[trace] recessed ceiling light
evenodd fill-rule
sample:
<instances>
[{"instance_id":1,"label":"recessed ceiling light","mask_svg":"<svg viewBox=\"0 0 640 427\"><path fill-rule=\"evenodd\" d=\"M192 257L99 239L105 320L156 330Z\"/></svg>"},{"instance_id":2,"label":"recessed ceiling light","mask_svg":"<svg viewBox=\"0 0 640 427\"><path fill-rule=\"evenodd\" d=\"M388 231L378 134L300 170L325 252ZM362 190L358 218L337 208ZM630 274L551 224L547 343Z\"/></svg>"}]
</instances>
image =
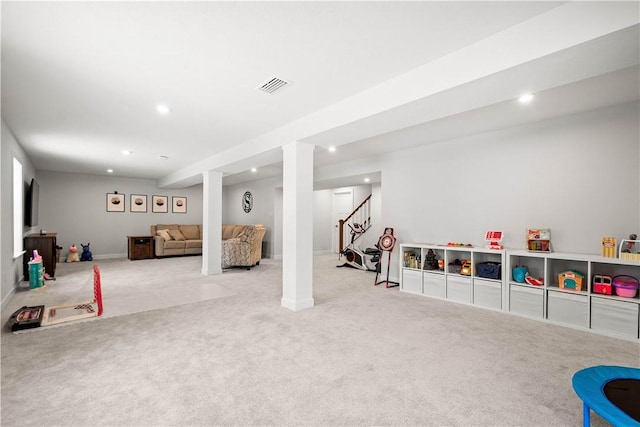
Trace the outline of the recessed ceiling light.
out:
<instances>
[{"instance_id":1,"label":"recessed ceiling light","mask_svg":"<svg viewBox=\"0 0 640 427\"><path fill-rule=\"evenodd\" d=\"M113 169L107 169L106 172L109 173L113 173Z\"/></svg>"},{"instance_id":2,"label":"recessed ceiling light","mask_svg":"<svg viewBox=\"0 0 640 427\"><path fill-rule=\"evenodd\" d=\"M164 114L168 114L171 112L171 108L168 105L164 104L158 104L156 108L159 113Z\"/></svg>"},{"instance_id":3,"label":"recessed ceiling light","mask_svg":"<svg viewBox=\"0 0 640 427\"><path fill-rule=\"evenodd\" d=\"M257 169L255 168L251 168L251 172L255 173L256 171L257 173Z\"/></svg>"},{"instance_id":4,"label":"recessed ceiling light","mask_svg":"<svg viewBox=\"0 0 640 427\"><path fill-rule=\"evenodd\" d=\"M159 160L168 160L169 157L165 155L158 155L157 158Z\"/></svg>"},{"instance_id":5,"label":"recessed ceiling light","mask_svg":"<svg viewBox=\"0 0 640 427\"><path fill-rule=\"evenodd\" d=\"M365 178L364 181L365 182L370 182L370 179L369 178Z\"/></svg>"},{"instance_id":6,"label":"recessed ceiling light","mask_svg":"<svg viewBox=\"0 0 640 427\"><path fill-rule=\"evenodd\" d=\"M129 155L133 154L133 152L129 150L124 150L120 152L124 155Z\"/></svg>"},{"instance_id":7,"label":"recessed ceiling light","mask_svg":"<svg viewBox=\"0 0 640 427\"><path fill-rule=\"evenodd\" d=\"M527 103L531 102L534 98L534 95L530 93L527 93L523 94L518 98L519 102L523 103Z\"/></svg>"},{"instance_id":8,"label":"recessed ceiling light","mask_svg":"<svg viewBox=\"0 0 640 427\"><path fill-rule=\"evenodd\" d=\"M329 152L334 152L336 151L336 147L334 146L330 146L328 149Z\"/></svg>"}]
</instances>

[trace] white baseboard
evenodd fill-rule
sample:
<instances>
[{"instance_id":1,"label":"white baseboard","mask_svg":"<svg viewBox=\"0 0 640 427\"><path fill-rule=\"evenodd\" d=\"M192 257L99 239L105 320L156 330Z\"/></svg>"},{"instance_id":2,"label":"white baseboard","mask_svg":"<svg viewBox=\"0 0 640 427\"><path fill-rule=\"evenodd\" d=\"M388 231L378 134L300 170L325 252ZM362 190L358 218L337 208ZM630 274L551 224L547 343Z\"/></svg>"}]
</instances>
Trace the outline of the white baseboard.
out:
<instances>
[{"instance_id":1,"label":"white baseboard","mask_svg":"<svg viewBox=\"0 0 640 427\"><path fill-rule=\"evenodd\" d=\"M5 297L2 301L0 305L0 309L3 310L5 309L9 302L15 294L17 285L15 285L11 290Z\"/></svg>"},{"instance_id":2,"label":"white baseboard","mask_svg":"<svg viewBox=\"0 0 640 427\"><path fill-rule=\"evenodd\" d=\"M314 251L313 255L322 255L331 254L334 252L331 250L323 250L321 251Z\"/></svg>"},{"instance_id":3,"label":"white baseboard","mask_svg":"<svg viewBox=\"0 0 640 427\"><path fill-rule=\"evenodd\" d=\"M314 257L316 255L320 255L333 254L333 251L331 250L323 250L321 251L314 251L313 253ZM277 254L272 256L272 259L278 260L282 260L282 254Z\"/></svg>"},{"instance_id":4,"label":"white baseboard","mask_svg":"<svg viewBox=\"0 0 640 427\"><path fill-rule=\"evenodd\" d=\"M293 311L297 311L313 307L314 305L314 299L310 298L305 300L298 301L282 298L281 303L282 306L289 309Z\"/></svg>"},{"instance_id":5,"label":"white baseboard","mask_svg":"<svg viewBox=\"0 0 640 427\"><path fill-rule=\"evenodd\" d=\"M118 254L106 254L92 256L94 260L115 259L120 258L125 258L127 257L127 253L120 253Z\"/></svg>"}]
</instances>

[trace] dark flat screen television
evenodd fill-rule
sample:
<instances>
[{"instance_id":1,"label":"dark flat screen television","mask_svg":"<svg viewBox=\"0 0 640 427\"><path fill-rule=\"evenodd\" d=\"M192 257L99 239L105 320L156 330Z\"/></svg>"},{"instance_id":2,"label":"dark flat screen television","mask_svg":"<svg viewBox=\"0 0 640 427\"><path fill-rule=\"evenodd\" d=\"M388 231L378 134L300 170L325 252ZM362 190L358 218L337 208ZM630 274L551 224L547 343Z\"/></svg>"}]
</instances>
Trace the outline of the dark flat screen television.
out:
<instances>
[{"instance_id":1,"label":"dark flat screen television","mask_svg":"<svg viewBox=\"0 0 640 427\"><path fill-rule=\"evenodd\" d=\"M39 198L39 185L37 181L33 178L30 184L29 189L26 200L25 219L26 225L32 227L38 225Z\"/></svg>"}]
</instances>

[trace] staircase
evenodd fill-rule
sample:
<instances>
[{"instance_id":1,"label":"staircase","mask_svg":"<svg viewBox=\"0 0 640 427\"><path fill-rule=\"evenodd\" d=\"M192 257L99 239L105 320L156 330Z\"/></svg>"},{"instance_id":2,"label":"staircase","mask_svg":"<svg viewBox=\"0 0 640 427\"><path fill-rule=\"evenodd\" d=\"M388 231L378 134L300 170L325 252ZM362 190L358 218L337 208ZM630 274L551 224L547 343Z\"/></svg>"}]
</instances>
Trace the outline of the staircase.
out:
<instances>
[{"instance_id":1,"label":"staircase","mask_svg":"<svg viewBox=\"0 0 640 427\"><path fill-rule=\"evenodd\" d=\"M355 242L366 233L366 232L371 226L370 208L371 200L371 195L369 195L347 218L339 220L339 237L338 250L341 255L347 245Z\"/></svg>"}]
</instances>

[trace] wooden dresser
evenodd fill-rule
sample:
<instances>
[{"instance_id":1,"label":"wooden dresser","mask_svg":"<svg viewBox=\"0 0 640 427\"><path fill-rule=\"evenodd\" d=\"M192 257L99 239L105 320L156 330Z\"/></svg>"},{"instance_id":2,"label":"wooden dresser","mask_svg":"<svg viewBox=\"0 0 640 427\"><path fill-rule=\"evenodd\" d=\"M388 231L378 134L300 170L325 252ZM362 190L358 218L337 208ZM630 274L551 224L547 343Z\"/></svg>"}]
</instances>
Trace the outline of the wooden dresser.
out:
<instances>
[{"instance_id":1,"label":"wooden dresser","mask_svg":"<svg viewBox=\"0 0 640 427\"><path fill-rule=\"evenodd\" d=\"M36 249L43 259L43 265L46 273L51 277L55 277L56 263L57 233L48 233L44 234L33 234L29 235L24 238L24 247L25 253L23 256L23 265L24 279L29 281L29 269L28 262L33 256L33 251Z\"/></svg>"}]
</instances>

